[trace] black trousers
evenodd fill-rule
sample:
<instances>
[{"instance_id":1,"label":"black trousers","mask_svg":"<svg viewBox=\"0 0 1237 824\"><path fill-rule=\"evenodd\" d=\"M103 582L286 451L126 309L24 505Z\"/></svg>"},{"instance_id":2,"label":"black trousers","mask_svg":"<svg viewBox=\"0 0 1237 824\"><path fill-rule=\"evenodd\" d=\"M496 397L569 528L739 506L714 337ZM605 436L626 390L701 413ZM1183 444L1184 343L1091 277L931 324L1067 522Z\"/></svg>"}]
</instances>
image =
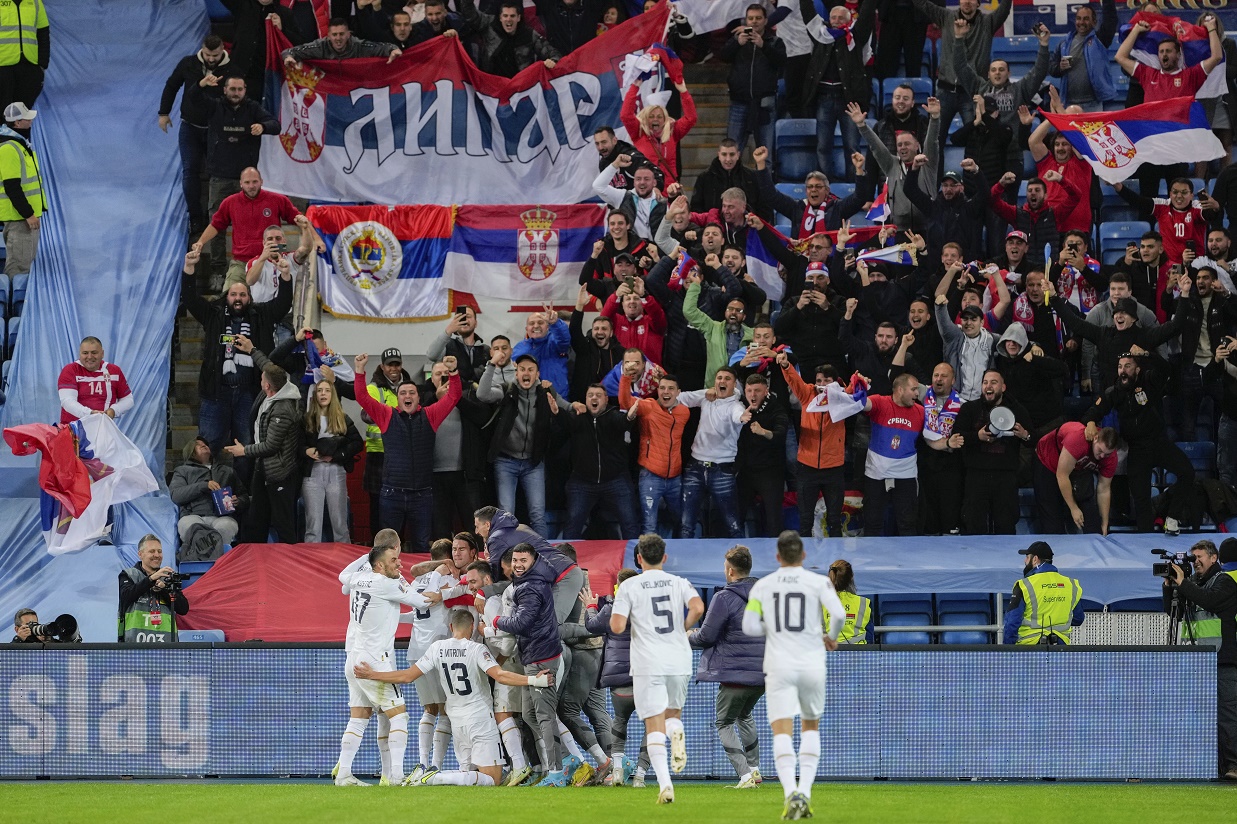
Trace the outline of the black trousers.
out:
<instances>
[{"instance_id":1,"label":"black trousers","mask_svg":"<svg viewBox=\"0 0 1237 824\"><path fill-rule=\"evenodd\" d=\"M765 469L741 469L738 478L739 487L738 498L742 517L756 504L756 496L760 497L760 507L761 515L757 517L761 527L755 534L760 537L776 537L783 530L783 503L785 484L785 470L784 465Z\"/></svg>"},{"instance_id":2,"label":"black trousers","mask_svg":"<svg viewBox=\"0 0 1237 824\"><path fill-rule=\"evenodd\" d=\"M927 535L937 535L948 534L955 530L960 530L962 525L963 473L960 465L949 468L933 468L929 482L919 486L919 512L921 533Z\"/></svg>"},{"instance_id":3,"label":"black trousers","mask_svg":"<svg viewBox=\"0 0 1237 824\"><path fill-rule=\"evenodd\" d=\"M829 537L841 537L844 500L846 486L843 466L820 469L797 462L796 476L798 489L797 502L800 520L800 533L806 537L811 536L816 502L823 494L826 508L826 529Z\"/></svg>"},{"instance_id":4,"label":"black trousers","mask_svg":"<svg viewBox=\"0 0 1237 824\"><path fill-rule=\"evenodd\" d=\"M892 507L896 528L896 536L911 536L916 534L918 503L918 483L916 478L896 479L875 479L865 476L864 521L866 535L886 534L884 528L886 507Z\"/></svg>"},{"instance_id":5,"label":"black trousers","mask_svg":"<svg viewBox=\"0 0 1237 824\"><path fill-rule=\"evenodd\" d=\"M273 529L280 543L290 544L299 542L296 514L296 505L301 487L301 479L295 475L281 481L267 481L260 460L254 471L250 506L240 533L240 542L251 543L268 543L268 533Z\"/></svg>"},{"instance_id":6,"label":"black trousers","mask_svg":"<svg viewBox=\"0 0 1237 824\"><path fill-rule=\"evenodd\" d=\"M44 70L35 63L30 63L23 58L13 65L0 67L0 107L5 107L16 100L23 103L29 108L35 108L35 103L43 88L44 82Z\"/></svg>"},{"instance_id":7,"label":"black trousers","mask_svg":"<svg viewBox=\"0 0 1237 824\"><path fill-rule=\"evenodd\" d=\"M447 537L460 530L473 531L473 514L481 505L481 482L468 480L463 470L447 472L433 472L433 493L434 505L433 520L434 536Z\"/></svg>"},{"instance_id":8,"label":"black trousers","mask_svg":"<svg viewBox=\"0 0 1237 824\"><path fill-rule=\"evenodd\" d=\"M1014 534L1019 516L1017 475L1016 469L1006 470L983 470L967 469L965 480L962 507L963 530L965 534Z\"/></svg>"},{"instance_id":9,"label":"black trousers","mask_svg":"<svg viewBox=\"0 0 1237 824\"><path fill-rule=\"evenodd\" d=\"M1218 743L1221 774L1237 769L1237 665L1223 664L1217 666L1218 685L1217 696L1217 707Z\"/></svg>"},{"instance_id":10,"label":"black trousers","mask_svg":"<svg viewBox=\"0 0 1237 824\"><path fill-rule=\"evenodd\" d=\"M1055 472L1049 469L1036 459L1033 470L1033 487L1035 494L1036 532L1044 534L1078 534L1079 530L1075 524L1059 488ZM1099 533L1101 525L1097 496L1093 495L1076 503L1084 516L1083 533ZM1089 479L1094 489L1094 475ZM1076 500L1078 487L1074 485Z\"/></svg>"},{"instance_id":11,"label":"black trousers","mask_svg":"<svg viewBox=\"0 0 1237 824\"><path fill-rule=\"evenodd\" d=\"M1130 444L1127 465L1127 472L1138 532L1152 532L1154 516L1151 506L1152 472L1157 467L1165 469L1176 476L1176 482L1167 490L1171 497L1171 504L1166 516L1180 519L1186 505L1184 498L1185 491L1190 489L1196 476L1187 456L1171 441L1166 438Z\"/></svg>"},{"instance_id":12,"label":"black trousers","mask_svg":"<svg viewBox=\"0 0 1237 824\"><path fill-rule=\"evenodd\" d=\"M928 22L913 8L900 8L892 7L887 15L882 15L880 34L877 42L874 68L876 76L880 78L899 76L918 77L921 73L924 47ZM898 67L900 59L905 65L905 73L899 73Z\"/></svg>"}]
</instances>

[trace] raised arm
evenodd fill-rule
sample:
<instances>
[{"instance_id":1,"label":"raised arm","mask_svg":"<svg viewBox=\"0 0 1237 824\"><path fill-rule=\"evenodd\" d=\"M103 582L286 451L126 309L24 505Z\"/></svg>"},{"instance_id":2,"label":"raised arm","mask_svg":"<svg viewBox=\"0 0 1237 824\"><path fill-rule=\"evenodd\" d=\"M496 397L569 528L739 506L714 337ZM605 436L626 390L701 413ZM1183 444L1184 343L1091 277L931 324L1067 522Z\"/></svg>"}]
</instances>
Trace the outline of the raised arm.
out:
<instances>
[{"instance_id":1,"label":"raised arm","mask_svg":"<svg viewBox=\"0 0 1237 824\"><path fill-rule=\"evenodd\" d=\"M1132 56L1135 41L1151 27L1144 21L1138 21L1131 29L1115 54L1114 59L1126 74L1133 76L1139 64Z\"/></svg>"}]
</instances>

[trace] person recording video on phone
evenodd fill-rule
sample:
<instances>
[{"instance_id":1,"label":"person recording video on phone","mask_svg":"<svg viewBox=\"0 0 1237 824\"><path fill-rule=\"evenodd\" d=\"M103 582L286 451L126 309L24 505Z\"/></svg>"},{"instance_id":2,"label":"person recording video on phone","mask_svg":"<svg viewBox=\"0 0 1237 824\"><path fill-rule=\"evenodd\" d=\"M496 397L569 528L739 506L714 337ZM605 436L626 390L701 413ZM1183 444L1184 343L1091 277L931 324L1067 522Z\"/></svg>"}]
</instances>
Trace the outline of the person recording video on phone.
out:
<instances>
[{"instance_id":1,"label":"person recording video on phone","mask_svg":"<svg viewBox=\"0 0 1237 824\"><path fill-rule=\"evenodd\" d=\"M125 643L166 643L178 641L176 616L188 614L189 603L181 588L181 580L171 567L163 566L163 551L160 539L152 534L147 534L138 541L138 564L119 573L118 640Z\"/></svg>"},{"instance_id":2,"label":"person recording video on phone","mask_svg":"<svg viewBox=\"0 0 1237 824\"><path fill-rule=\"evenodd\" d=\"M1164 583L1165 607L1168 611L1174 589L1178 597L1193 607L1191 619L1182 623L1183 631L1188 627L1196 644L1217 646L1217 741L1219 749L1219 774L1226 780L1237 781L1237 538L1228 538L1218 547L1210 540L1197 541L1191 548L1194 574L1180 564L1172 563L1172 577L1166 578Z\"/></svg>"}]
</instances>

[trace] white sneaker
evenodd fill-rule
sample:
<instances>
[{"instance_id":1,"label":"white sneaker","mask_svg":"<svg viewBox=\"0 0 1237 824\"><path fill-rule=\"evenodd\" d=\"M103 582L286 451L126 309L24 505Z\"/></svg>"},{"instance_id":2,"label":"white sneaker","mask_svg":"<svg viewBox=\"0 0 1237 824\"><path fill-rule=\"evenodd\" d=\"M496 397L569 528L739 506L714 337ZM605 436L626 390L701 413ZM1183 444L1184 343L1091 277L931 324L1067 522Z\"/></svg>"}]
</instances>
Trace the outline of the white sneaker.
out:
<instances>
[{"instance_id":1,"label":"white sneaker","mask_svg":"<svg viewBox=\"0 0 1237 824\"><path fill-rule=\"evenodd\" d=\"M645 777L638 774L633 776L630 787L638 789L645 788L646 784Z\"/></svg>"},{"instance_id":2,"label":"white sneaker","mask_svg":"<svg viewBox=\"0 0 1237 824\"><path fill-rule=\"evenodd\" d=\"M755 783L759 785L763 782L763 778L758 768L752 768L752 776Z\"/></svg>"},{"instance_id":3,"label":"white sneaker","mask_svg":"<svg viewBox=\"0 0 1237 824\"><path fill-rule=\"evenodd\" d=\"M753 774L749 774L746 776L742 777L738 783L730 788L739 789L755 789L757 785L755 778Z\"/></svg>"},{"instance_id":4,"label":"white sneaker","mask_svg":"<svg viewBox=\"0 0 1237 824\"><path fill-rule=\"evenodd\" d=\"M657 804L669 804L674 802L674 790L673 786L668 786L660 790L657 800Z\"/></svg>"},{"instance_id":5,"label":"white sneaker","mask_svg":"<svg viewBox=\"0 0 1237 824\"><path fill-rule=\"evenodd\" d=\"M380 777L380 779L377 786L392 786L392 783L385 774ZM401 782L395 782L397 784Z\"/></svg>"},{"instance_id":6,"label":"white sneaker","mask_svg":"<svg viewBox=\"0 0 1237 824\"><path fill-rule=\"evenodd\" d=\"M1180 526L1178 520L1172 517L1166 517L1163 524L1163 535L1174 537L1180 535Z\"/></svg>"},{"instance_id":7,"label":"white sneaker","mask_svg":"<svg viewBox=\"0 0 1237 824\"><path fill-rule=\"evenodd\" d=\"M337 776L334 782L336 786L371 786L368 783L361 781L351 774L346 776Z\"/></svg>"},{"instance_id":8,"label":"white sneaker","mask_svg":"<svg viewBox=\"0 0 1237 824\"><path fill-rule=\"evenodd\" d=\"M671 768L674 773L681 773L685 768L687 764L687 756L685 744L685 733L681 730L677 730L670 735L671 753Z\"/></svg>"}]
</instances>

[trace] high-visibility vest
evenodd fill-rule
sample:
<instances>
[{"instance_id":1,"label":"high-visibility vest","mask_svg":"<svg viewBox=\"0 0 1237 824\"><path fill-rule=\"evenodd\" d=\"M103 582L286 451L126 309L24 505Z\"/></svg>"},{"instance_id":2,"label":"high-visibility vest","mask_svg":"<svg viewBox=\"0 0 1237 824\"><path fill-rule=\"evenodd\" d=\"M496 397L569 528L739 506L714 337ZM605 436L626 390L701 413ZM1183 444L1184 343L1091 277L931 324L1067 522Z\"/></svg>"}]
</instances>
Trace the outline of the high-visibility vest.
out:
<instances>
[{"instance_id":1,"label":"high-visibility vest","mask_svg":"<svg viewBox=\"0 0 1237 824\"><path fill-rule=\"evenodd\" d=\"M119 615L118 628L118 637L120 641L130 643L161 643L176 642L178 638L175 612L168 594L150 590L135 601L127 610ZM140 567L125 569L125 573L134 584L141 584L148 577Z\"/></svg>"},{"instance_id":2,"label":"high-visibility vest","mask_svg":"<svg viewBox=\"0 0 1237 824\"><path fill-rule=\"evenodd\" d=\"M27 149L20 140L10 139L0 141L0 180L19 179L23 193L37 218L44 212L43 194L37 160L32 150ZM5 192L0 187L0 222L16 221L25 219L17 210Z\"/></svg>"},{"instance_id":3,"label":"high-visibility vest","mask_svg":"<svg viewBox=\"0 0 1237 824\"><path fill-rule=\"evenodd\" d=\"M371 453L375 452L380 453L384 452L384 447L381 429L374 423L367 425L365 437L366 441L366 451ZM380 387L374 384L368 384L367 389L372 398L393 408L398 407L397 394L391 390Z\"/></svg>"},{"instance_id":4,"label":"high-visibility vest","mask_svg":"<svg viewBox=\"0 0 1237 824\"><path fill-rule=\"evenodd\" d=\"M38 52L37 29L49 27L43 0L23 0L19 3L12 0L0 0L0 66L16 65L23 56L29 63L38 64Z\"/></svg>"},{"instance_id":5,"label":"high-visibility vest","mask_svg":"<svg viewBox=\"0 0 1237 824\"><path fill-rule=\"evenodd\" d=\"M1034 574L1019 580L1016 585L1021 587L1024 600L1024 615L1018 634L1017 644L1038 644L1050 638L1067 645L1070 641L1071 622L1074 609L1081 600L1082 588L1078 581L1054 572L1048 571Z\"/></svg>"},{"instance_id":6,"label":"high-visibility vest","mask_svg":"<svg viewBox=\"0 0 1237 824\"><path fill-rule=\"evenodd\" d=\"M1189 626L1184 621L1179 627L1178 634L1179 640L1185 641L1193 640L1195 644L1219 647L1222 639L1222 618L1206 610L1195 608L1194 613L1194 618ZM1221 573L1228 575L1237 583L1237 570Z\"/></svg>"},{"instance_id":7,"label":"high-visibility vest","mask_svg":"<svg viewBox=\"0 0 1237 824\"><path fill-rule=\"evenodd\" d=\"M846 611L846 620L838 640L839 644L848 644L855 645L866 644L866 635L871 616L871 600L865 597L845 591L839 591L838 595Z\"/></svg>"}]
</instances>

